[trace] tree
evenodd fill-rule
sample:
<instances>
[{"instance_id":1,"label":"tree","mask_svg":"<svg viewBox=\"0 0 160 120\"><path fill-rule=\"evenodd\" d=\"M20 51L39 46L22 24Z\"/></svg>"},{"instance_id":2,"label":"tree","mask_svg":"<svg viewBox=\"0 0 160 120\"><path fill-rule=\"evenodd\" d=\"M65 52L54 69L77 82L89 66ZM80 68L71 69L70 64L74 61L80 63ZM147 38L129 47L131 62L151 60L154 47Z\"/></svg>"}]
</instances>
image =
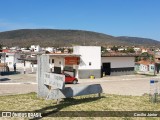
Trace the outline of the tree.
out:
<instances>
[{"instance_id":1,"label":"tree","mask_svg":"<svg viewBox=\"0 0 160 120\"><path fill-rule=\"evenodd\" d=\"M118 51L118 47L114 46L111 48L111 50L116 51Z\"/></svg>"},{"instance_id":2,"label":"tree","mask_svg":"<svg viewBox=\"0 0 160 120\"><path fill-rule=\"evenodd\" d=\"M59 48L59 49L63 54L64 52L64 48Z\"/></svg>"},{"instance_id":3,"label":"tree","mask_svg":"<svg viewBox=\"0 0 160 120\"><path fill-rule=\"evenodd\" d=\"M134 49L132 47L128 47L130 48L127 48L127 52L130 53L135 53Z\"/></svg>"},{"instance_id":4,"label":"tree","mask_svg":"<svg viewBox=\"0 0 160 120\"><path fill-rule=\"evenodd\" d=\"M106 48L102 46L101 47L101 53L103 53L107 52Z\"/></svg>"},{"instance_id":5,"label":"tree","mask_svg":"<svg viewBox=\"0 0 160 120\"><path fill-rule=\"evenodd\" d=\"M149 52L146 52L142 53L139 57L139 59L147 60L154 61L154 56L153 55L148 53Z\"/></svg>"},{"instance_id":6,"label":"tree","mask_svg":"<svg viewBox=\"0 0 160 120\"><path fill-rule=\"evenodd\" d=\"M25 50L30 50L30 46L25 47L28 48Z\"/></svg>"},{"instance_id":7,"label":"tree","mask_svg":"<svg viewBox=\"0 0 160 120\"><path fill-rule=\"evenodd\" d=\"M73 53L73 49L71 48L69 48L68 51L68 53Z\"/></svg>"}]
</instances>

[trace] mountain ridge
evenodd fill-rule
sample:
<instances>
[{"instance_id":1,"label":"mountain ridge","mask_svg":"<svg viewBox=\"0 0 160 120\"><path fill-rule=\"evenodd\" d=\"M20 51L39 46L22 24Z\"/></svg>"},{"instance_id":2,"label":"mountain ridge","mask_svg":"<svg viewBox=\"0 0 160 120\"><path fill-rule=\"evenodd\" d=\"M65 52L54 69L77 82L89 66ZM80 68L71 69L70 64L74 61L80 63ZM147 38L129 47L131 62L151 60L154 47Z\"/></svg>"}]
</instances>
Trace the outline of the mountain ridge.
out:
<instances>
[{"instance_id":1,"label":"mountain ridge","mask_svg":"<svg viewBox=\"0 0 160 120\"><path fill-rule=\"evenodd\" d=\"M107 35L107 34L89 31L81 30L70 30L50 29L20 29L18 30L14 30L10 31L0 32L0 43L6 46L10 46L8 47L15 46L26 47L34 44L38 44L43 47L52 46L58 47L61 46L61 47L64 46L83 45L97 45L104 46L113 45L132 46L159 46L160 44L160 42L152 39L146 38L134 37L122 36L116 37L111 35Z\"/></svg>"}]
</instances>

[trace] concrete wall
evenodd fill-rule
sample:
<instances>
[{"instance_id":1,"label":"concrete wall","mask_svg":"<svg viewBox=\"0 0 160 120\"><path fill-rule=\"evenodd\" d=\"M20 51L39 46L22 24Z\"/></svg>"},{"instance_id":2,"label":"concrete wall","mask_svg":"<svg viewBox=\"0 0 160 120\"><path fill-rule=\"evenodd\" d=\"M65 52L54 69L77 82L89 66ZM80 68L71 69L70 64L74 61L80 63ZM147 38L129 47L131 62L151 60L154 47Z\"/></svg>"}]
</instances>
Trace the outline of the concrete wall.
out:
<instances>
[{"instance_id":1,"label":"concrete wall","mask_svg":"<svg viewBox=\"0 0 160 120\"><path fill-rule=\"evenodd\" d=\"M42 97L46 98L49 92L49 90L45 84L44 86L44 74L45 72L49 72L50 71L49 64L49 56L47 55L40 55L42 56L37 56L37 64L38 62L37 71L37 75L38 89L38 94L37 92L38 97Z\"/></svg>"},{"instance_id":2,"label":"concrete wall","mask_svg":"<svg viewBox=\"0 0 160 120\"><path fill-rule=\"evenodd\" d=\"M134 67L135 63L134 60L135 62L135 57L102 57L101 60L102 58L102 63L105 63L110 62L111 64L111 68L121 68L130 67Z\"/></svg>"},{"instance_id":3,"label":"concrete wall","mask_svg":"<svg viewBox=\"0 0 160 120\"><path fill-rule=\"evenodd\" d=\"M73 54L76 54L81 55L80 58L80 63L78 68L79 78L88 78L88 76L93 75L97 77L100 77L101 75L102 74L98 71L101 71L101 47L97 46L74 46L73 49Z\"/></svg>"},{"instance_id":4,"label":"concrete wall","mask_svg":"<svg viewBox=\"0 0 160 120\"><path fill-rule=\"evenodd\" d=\"M79 75L79 78L82 79L90 78L91 75L94 75L95 78L100 78L101 76L101 70L97 69L92 69L88 70L89 69L85 70L80 70L78 71Z\"/></svg>"},{"instance_id":5,"label":"concrete wall","mask_svg":"<svg viewBox=\"0 0 160 120\"><path fill-rule=\"evenodd\" d=\"M105 63L110 63L111 65L111 75L113 76L118 75L116 76L121 75L125 75L134 74L134 68L135 64L134 60L135 62L135 57L104 57L100 58L102 59L102 64Z\"/></svg>"},{"instance_id":6,"label":"concrete wall","mask_svg":"<svg viewBox=\"0 0 160 120\"><path fill-rule=\"evenodd\" d=\"M101 48L96 46L77 46L73 47L73 54L77 54L81 55L80 57L80 61L79 70L82 69L101 69ZM92 65L89 65L89 61L91 64Z\"/></svg>"}]
</instances>

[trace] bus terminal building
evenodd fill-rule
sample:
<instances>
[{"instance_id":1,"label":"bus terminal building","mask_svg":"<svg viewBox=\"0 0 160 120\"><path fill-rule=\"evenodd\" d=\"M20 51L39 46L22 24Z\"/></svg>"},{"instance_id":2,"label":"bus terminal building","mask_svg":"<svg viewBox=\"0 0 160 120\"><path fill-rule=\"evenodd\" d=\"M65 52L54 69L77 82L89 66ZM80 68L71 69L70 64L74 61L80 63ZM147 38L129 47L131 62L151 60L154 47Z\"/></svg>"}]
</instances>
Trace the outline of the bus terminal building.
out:
<instances>
[{"instance_id":1,"label":"bus terminal building","mask_svg":"<svg viewBox=\"0 0 160 120\"><path fill-rule=\"evenodd\" d=\"M111 75L123 75L134 74L135 56L133 55L101 55L101 47L99 46L74 46L73 49L73 54L43 54L38 56L38 67L39 67L43 66L47 71L45 72L51 72L60 74L64 72L76 77L76 78L85 79L91 77L89 76L93 76L96 78L100 78L104 76Z\"/></svg>"}]
</instances>

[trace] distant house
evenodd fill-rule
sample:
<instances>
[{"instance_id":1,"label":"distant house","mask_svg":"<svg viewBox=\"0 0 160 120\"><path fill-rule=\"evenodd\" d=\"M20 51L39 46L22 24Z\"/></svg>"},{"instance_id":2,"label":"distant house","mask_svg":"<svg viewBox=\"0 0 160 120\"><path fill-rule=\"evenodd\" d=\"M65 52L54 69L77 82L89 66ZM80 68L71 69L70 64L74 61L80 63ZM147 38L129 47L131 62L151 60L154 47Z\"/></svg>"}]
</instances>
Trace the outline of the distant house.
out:
<instances>
[{"instance_id":1,"label":"distant house","mask_svg":"<svg viewBox=\"0 0 160 120\"><path fill-rule=\"evenodd\" d=\"M64 49L64 53L69 53L69 51L66 47L66 49Z\"/></svg>"},{"instance_id":2,"label":"distant house","mask_svg":"<svg viewBox=\"0 0 160 120\"><path fill-rule=\"evenodd\" d=\"M148 49L146 48L142 48L141 51L142 53L147 52L148 52Z\"/></svg>"},{"instance_id":3,"label":"distant house","mask_svg":"<svg viewBox=\"0 0 160 120\"><path fill-rule=\"evenodd\" d=\"M106 48L107 51L111 51L111 48Z\"/></svg>"},{"instance_id":4,"label":"distant house","mask_svg":"<svg viewBox=\"0 0 160 120\"><path fill-rule=\"evenodd\" d=\"M20 49L19 46L14 46L16 47L11 47L10 50L19 50Z\"/></svg>"},{"instance_id":5,"label":"distant house","mask_svg":"<svg viewBox=\"0 0 160 120\"><path fill-rule=\"evenodd\" d=\"M122 51L127 50L127 48L118 48L118 51Z\"/></svg>"},{"instance_id":6,"label":"distant house","mask_svg":"<svg viewBox=\"0 0 160 120\"><path fill-rule=\"evenodd\" d=\"M51 53L55 52L54 51L54 48L52 47L49 47L45 48L45 50Z\"/></svg>"},{"instance_id":7,"label":"distant house","mask_svg":"<svg viewBox=\"0 0 160 120\"><path fill-rule=\"evenodd\" d=\"M6 53L5 57L1 57L1 63L5 63L9 66L7 67L13 68L13 64L16 63L22 62L17 59L20 58L20 54L16 52L6 52Z\"/></svg>"},{"instance_id":8,"label":"distant house","mask_svg":"<svg viewBox=\"0 0 160 120\"><path fill-rule=\"evenodd\" d=\"M135 47L133 48L135 52L140 52L141 50L141 48Z\"/></svg>"},{"instance_id":9,"label":"distant house","mask_svg":"<svg viewBox=\"0 0 160 120\"><path fill-rule=\"evenodd\" d=\"M38 45L31 45L30 50L34 52L41 52L41 47Z\"/></svg>"},{"instance_id":10,"label":"distant house","mask_svg":"<svg viewBox=\"0 0 160 120\"><path fill-rule=\"evenodd\" d=\"M135 63L135 71L138 72L154 72L155 66L154 67L154 62L153 62L146 60L142 60Z\"/></svg>"}]
</instances>

